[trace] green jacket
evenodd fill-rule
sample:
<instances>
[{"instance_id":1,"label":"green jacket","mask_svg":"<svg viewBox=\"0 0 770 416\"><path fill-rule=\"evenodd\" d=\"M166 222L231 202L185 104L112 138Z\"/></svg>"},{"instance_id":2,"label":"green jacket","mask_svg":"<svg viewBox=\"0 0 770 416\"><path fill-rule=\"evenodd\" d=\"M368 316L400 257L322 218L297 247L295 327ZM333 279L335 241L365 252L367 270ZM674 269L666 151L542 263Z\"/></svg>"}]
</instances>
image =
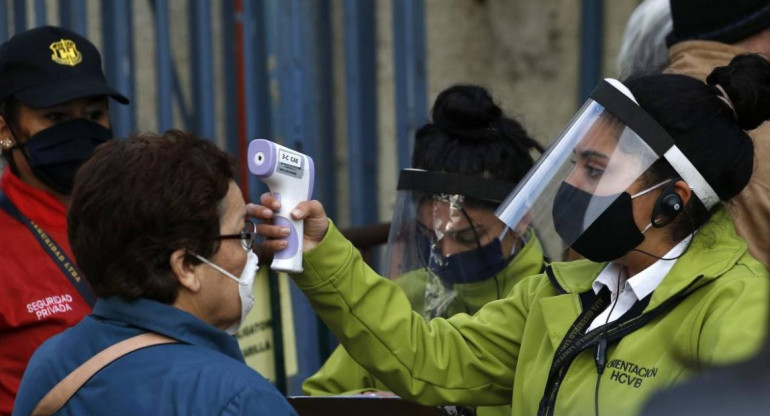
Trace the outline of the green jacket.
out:
<instances>
[{"instance_id":1,"label":"green jacket","mask_svg":"<svg viewBox=\"0 0 770 416\"><path fill-rule=\"evenodd\" d=\"M342 342L353 358L400 396L425 404L501 405L512 402L514 415L536 415L557 347L582 310L579 293L587 292L604 265L583 261L552 264L553 281L545 273L527 278L516 286L507 298L487 304L473 316L462 314L426 322L411 310L406 296L393 282L382 278L367 267L353 246L331 225L321 244L304 255L304 272L293 277L321 317ZM728 214L721 208L696 235L689 250L679 259L652 296L643 313L651 313L686 288L696 289L676 306L608 347L607 364L599 390L599 405L604 415L635 414L648 396L656 390L691 376L697 365L721 364L744 358L756 351L765 334L768 294L768 274L764 267L747 253L745 242L737 236ZM597 372L591 348L584 350L568 365L555 398L555 415L585 415L593 412Z\"/></svg>"},{"instance_id":2,"label":"green jacket","mask_svg":"<svg viewBox=\"0 0 770 416\"><path fill-rule=\"evenodd\" d=\"M449 309L450 316L462 312L474 313L487 303L498 299L508 294L518 282L527 277L541 273L544 265L542 247L533 233L529 241L504 270L497 274L494 278L475 283L455 285L454 290L458 293ZM343 347L339 345L319 371L304 382L303 389L305 394L316 396L325 396L345 394L355 394L371 390L390 390L386 386L353 360ZM421 310L425 291L425 272L422 273L411 273L394 280L407 295L413 310ZM511 413L511 407L506 405L492 408L482 408L477 412L481 416L504 415Z\"/></svg>"}]
</instances>

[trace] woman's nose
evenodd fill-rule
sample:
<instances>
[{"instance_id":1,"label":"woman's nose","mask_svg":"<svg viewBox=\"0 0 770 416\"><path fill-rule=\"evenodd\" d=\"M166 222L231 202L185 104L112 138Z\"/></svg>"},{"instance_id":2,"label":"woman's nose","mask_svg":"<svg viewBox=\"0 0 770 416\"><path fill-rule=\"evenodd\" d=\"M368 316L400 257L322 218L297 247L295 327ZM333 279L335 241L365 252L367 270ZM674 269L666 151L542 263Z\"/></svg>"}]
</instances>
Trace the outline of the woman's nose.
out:
<instances>
[{"instance_id":1,"label":"woman's nose","mask_svg":"<svg viewBox=\"0 0 770 416\"><path fill-rule=\"evenodd\" d=\"M437 243L441 251L442 256L447 257L451 255L456 254L463 251L468 249L458 243L453 239L448 237L443 237L445 238L440 239Z\"/></svg>"}]
</instances>

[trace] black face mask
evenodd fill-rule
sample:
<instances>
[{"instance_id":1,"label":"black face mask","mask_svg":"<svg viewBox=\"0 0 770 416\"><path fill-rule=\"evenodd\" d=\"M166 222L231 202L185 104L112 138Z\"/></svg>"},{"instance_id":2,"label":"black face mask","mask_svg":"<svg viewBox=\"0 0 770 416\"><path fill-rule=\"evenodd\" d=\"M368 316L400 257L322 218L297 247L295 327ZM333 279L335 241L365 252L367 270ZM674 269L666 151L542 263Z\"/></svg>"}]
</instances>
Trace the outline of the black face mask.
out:
<instances>
[{"instance_id":1,"label":"black face mask","mask_svg":"<svg viewBox=\"0 0 770 416\"><path fill-rule=\"evenodd\" d=\"M479 247L445 257L440 253L440 249L432 246L428 238L420 236L420 252L421 260L431 271L437 275L446 286L451 288L455 284L475 283L491 278L504 269L514 257L513 255L505 257L502 253L502 244L499 238L495 238L492 242Z\"/></svg>"},{"instance_id":2,"label":"black face mask","mask_svg":"<svg viewBox=\"0 0 770 416\"><path fill-rule=\"evenodd\" d=\"M581 255L594 262L603 262L613 260L621 257L639 245L644 239L644 235L638 228L634 220L631 195L626 192L608 196L597 196L581 190L566 183L562 183L555 197L552 212L555 230L565 242L572 242L571 247ZM587 229L583 229L585 218L589 205L592 201L599 206L607 207L591 224ZM604 204L596 201L606 200Z\"/></svg>"},{"instance_id":3,"label":"black face mask","mask_svg":"<svg viewBox=\"0 0 770 416\"><path fill-rule=\"evenodd\" d=\"M44 183L57 192L67 195L72 193L74 177L77 170L90 156L97 146L113 138L112 131L101 125L85 119L80 118L58 124L43 130L32 136L24 143L14 146L21 149L34 175Z\"/></svg>"}]
</instances>

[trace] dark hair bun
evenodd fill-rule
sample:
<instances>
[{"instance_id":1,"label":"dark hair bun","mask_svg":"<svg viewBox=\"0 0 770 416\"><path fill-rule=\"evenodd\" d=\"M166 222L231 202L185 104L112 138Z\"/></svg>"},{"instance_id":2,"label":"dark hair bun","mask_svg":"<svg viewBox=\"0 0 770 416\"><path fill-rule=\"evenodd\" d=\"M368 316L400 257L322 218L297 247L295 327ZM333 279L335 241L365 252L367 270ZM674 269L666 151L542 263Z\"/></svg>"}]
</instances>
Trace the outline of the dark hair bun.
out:
<instances>
[{"instance_id":1,"label":"dark hair bun","mask_svg":"<svg viewBox=\"0 0 770 416\"><path fill-rule=\"evenodd\" d=\"M474 85L457 85L447 89L440 93L435 102L432 112L433 123L441 130L450 135L472 138L484 137L490 124L503 116L502 110L494 103L490 95L484 88Z\"/></svg>"},{"instance_id":2,"label":"dark hair bun","mask_svg":"<svg viewBox=\"0 0 770 416\"><path fill-rule=\"evenodd\" d=\"M543 147L530 137L522 126L516 120L506 117L484 88L476 85L456 85L441 92L434 103L432 113L434 122L428 122L416 131L411 164L413 168L422 169L434 172L445 172L471 176L478 176L517 183L533 165L532 149L543 153Z\"/></svg>"},{"instance_id":3,"label":"dark hair bun","mask_svg":"<svg viewBox=\"0 0 770 416\"><path fill-rule=\"evenodd\" d=\"M770 62L765 58L756 54L746 54L735 56L727 66L715 68L707 78L707 84L712 85L720 85L725 91L734 107L738 123L742 129L747 130L754 129L770 118Z\"/></svg>"}]
</instances>

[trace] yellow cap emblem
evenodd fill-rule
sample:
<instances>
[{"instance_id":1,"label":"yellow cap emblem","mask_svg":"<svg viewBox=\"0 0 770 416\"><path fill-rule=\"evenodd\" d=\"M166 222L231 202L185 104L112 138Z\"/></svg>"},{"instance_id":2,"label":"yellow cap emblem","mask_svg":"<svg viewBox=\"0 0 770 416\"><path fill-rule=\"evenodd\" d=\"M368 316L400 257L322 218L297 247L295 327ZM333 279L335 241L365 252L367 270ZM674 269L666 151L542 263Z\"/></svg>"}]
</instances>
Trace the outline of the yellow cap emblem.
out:
<instances>
[{"instance_id":1,"label":"yellow cap emblem","mask_svg":"<svg viewBox=\"0 0 770 416\"><path fill-rule=\"evenodd\" d=\"M66 39L62 39L53 43L49 47L53 52L51 59L56 63L62 65L74 66L78 64L82 61L82 54L78 50L74 41Z\"/></svg>"}]
</instances>

